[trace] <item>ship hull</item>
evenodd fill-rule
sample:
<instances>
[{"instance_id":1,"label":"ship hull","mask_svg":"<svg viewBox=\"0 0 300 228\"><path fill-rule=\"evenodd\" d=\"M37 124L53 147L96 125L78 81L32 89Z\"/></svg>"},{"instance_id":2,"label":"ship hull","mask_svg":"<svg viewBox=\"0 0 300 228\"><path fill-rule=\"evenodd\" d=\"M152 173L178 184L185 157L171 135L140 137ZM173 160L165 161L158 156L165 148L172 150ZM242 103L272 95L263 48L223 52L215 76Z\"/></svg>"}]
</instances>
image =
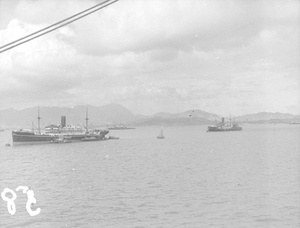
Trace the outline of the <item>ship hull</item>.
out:
<instances>
[{"instance_id":1,"label":"ship hull","mask_svg":"<svg viewBox=\"0 0 300 228\"><path fill-rule=\"evenodd\" d=\"M45 144L49 144L54 141L27 141L29 142L25 141L27 142L13 142L13 146L17 146L30 145L36 145Z\"/></svg>"},{"instance_id":2,"label":"ship hull","mask_svg":"<svg viewBox=\"0 0 300 228\"><path fill-rule=\"evenodd\" d=\"M69 141L81 141L87 137L87 136L92 137L92 136L96 138L98 140L102 140L109 131L104 131L94 135L94 134L89 135L85 134L63 134L57 135L41 134L37 134L30 132L23 132L13 131L12 133L13 145L19 145L42 144L55 142L60 137L65 138Z\"/></svg>"},{"instance_id":3,"label":"ship hull","mask_svg":"<svg viewBox=\"0 0 300 228\"><path fill-rule=\"evenodd\" d=\"M31 133L22 133L14 132L13 130L12 135L13 145L30 144L36 144L49 143L56 138L55 136L51 135L42 135Z\"/></svg>"},{"instance_id":4,"label":"ship hull","mask_svg":"<svg viewBox=\"0 0 300 228\"><path fill-rule=\"evenodd\" d=\"M228 128L212 127L208 127L208 130L206 131L211 132L220 132L235 131L241 131L242 129L242 127L238 127L232 128L234 127Z\"/></svg>"}]
</instances>

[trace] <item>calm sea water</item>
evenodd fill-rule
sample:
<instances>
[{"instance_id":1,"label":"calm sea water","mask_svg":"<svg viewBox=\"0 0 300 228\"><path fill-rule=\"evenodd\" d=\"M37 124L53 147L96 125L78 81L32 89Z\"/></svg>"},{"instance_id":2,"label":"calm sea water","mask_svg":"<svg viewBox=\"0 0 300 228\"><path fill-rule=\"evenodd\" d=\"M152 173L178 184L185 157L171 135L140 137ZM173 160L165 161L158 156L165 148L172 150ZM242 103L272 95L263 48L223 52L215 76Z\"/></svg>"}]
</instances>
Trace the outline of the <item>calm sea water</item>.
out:
<instances>
[{"instance_id":1,"label":"calm sea water","mask_svg":"<svg viewBox=\"0 0 300 228\"><path fill-rule=\"evenodd\" d=\"M10 139L10 131L0 132L0 191L9 188L15 190L19 185L31 186L34 191L37 202L34 208L41 207L41 214L31 217L26 210L27 195L17 191L16 212L13 216L8 213L6 202L0 198L0 227L150 227L263 227L294 228L300 226L300 125L245 125L243 132L206 133L206 126L184 127L164 127L165 140L156 140L160 127L140 127L134 130L120 131L111 131L110 135L119 136L120 140L78 143L4 147Z\"/></svg>"}]
</instances>

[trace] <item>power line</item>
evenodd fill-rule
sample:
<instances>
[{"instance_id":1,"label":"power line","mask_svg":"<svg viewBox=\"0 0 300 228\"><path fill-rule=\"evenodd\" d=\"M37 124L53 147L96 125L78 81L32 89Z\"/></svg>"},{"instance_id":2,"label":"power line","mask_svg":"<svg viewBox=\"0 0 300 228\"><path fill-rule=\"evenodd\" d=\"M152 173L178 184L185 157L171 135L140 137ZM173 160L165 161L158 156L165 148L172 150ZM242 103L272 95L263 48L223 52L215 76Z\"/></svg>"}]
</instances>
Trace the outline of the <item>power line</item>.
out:
<instances>
[{"instance_id":1,"label":"power line","mask_svg":"<svg viewBox=\"0 0 300 228\"><path fill-rule=\"evenodd\" d=\"M74 15L67 18L56 23L44 28L33 33L21 38L10 43L0 47L0 49L18 42L29 37L41 32L55 26L68 20L73 18L90 10L106 3L107 2L111 1L112 0L107 0L105 1L100 3L94 6L89 8Z\"/></svg>"},{"instance_id":2,"label":"power line","mask_svg":"<svg viewBox=\"0 0 300 228\"><path fill-rule=\"evenodd\" d=\"M92 11L74 19L62 24L61 23L68 20L70 18L76 17L75 16L74 14L73 16L61 21L54 24L45 28L31 34L27 36L12 42L1 47L0 48L0 53L4 52L22 44L30 41L48 33L64 26L80 19L99 10L104 8L120 0L114 0L106 5L98 8ZM44 32L39 35L33 37L17 44L12 46L9 45L11 45L15 43L31 36L54 26L58 24L60 24L62 25L58 26L50 30ZM95 6L88 9L77 14L75 15L78 15L82 14L82 13L90 10L91 9L97 7ZM100 4L101 5L102 5L108 2L109 0L101 3ZM6 47L8 48L3 49L3 47ZM99 6L99 3L98 5L96 6ZM6 46L11 46L9 47Z\"/></svg>"},{"instance_id":3,"label":"power line","mask_svg":"<svg viewBox=\"0 0 300 228\"><path fill-rule=\"evenodd\" d=\"M112 0L107 0L105 1L100 3L90 8L80 12L72 16L44 28L26 36L0 47L0 53L4 52L20 45L30 41L55 30L71 23L89 15L112 4L120 0L118 0L110 1ZM75 19L68 21L68 20L73 18L76 17L78 18L75 18ZM43 31L45 31L44 32L38 35L35 34L37 34ZM84 13L88 11L89 11L91 12L86 13ZM47 30L48 29L52 27L54 28ZM109 3L105 5L104 6L105 3ZM78 17L77 16L81 15L82 16ZM55 27L56 25L60 25L56 27ZM32 38L28 39L26 39L30 37ZM23 41L19 43L18 44L19 41ZM12 46L11 47L12 44L16 44ZM92 9L95 9L91 11L90 10ZM32 36L35 35L37 35L36 36ZM95 8L98 7L100 8Z\"/></svg>"}]
</instances>

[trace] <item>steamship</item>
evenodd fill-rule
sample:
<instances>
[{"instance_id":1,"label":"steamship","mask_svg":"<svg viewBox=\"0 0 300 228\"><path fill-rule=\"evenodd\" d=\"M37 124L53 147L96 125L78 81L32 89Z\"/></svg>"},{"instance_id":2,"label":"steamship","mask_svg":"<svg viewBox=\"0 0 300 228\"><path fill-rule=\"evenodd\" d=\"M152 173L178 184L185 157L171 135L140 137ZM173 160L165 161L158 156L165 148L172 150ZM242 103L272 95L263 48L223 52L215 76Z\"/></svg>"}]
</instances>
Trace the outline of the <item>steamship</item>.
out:
<instances>
[{"instance_id":1,"label":"steamship","mask_svg":"<svg viewBox=\"0 0 300 228\"><path fill-rule=\"evenodd\" d=\"M12 131L12 137L13 145L28 144L52 143L56 143L78 141L89 141L89 139L93 139L93 141L100 140L104 139L105 135L110 132L107 130L103 130L97 129L90 131L88 129L88 114L86 110L86 128L78 126L70 125L66 125L66 117L64 116L61 117L61 124L55 125L50 125L45 127L43 131L41 131L40 126L40 120L41 118L38 111L38 127L37 131L31 130L21 129Z\"/></svg>"},{"instance_id":2,"label":"steamship","mask_svg":"<svg viewBox=\"0 0 300 228\"><path fill-rule=\"evenodd\" d=\"M221 122L214 125L208 126L208 130L206 131L211 132L216 132L233 131L241 131L242 129L243 128L236 123L234 121L232 124L230 120L230 123L225 123L224 119L223 117Z\"/></svg>"}]
</instances>

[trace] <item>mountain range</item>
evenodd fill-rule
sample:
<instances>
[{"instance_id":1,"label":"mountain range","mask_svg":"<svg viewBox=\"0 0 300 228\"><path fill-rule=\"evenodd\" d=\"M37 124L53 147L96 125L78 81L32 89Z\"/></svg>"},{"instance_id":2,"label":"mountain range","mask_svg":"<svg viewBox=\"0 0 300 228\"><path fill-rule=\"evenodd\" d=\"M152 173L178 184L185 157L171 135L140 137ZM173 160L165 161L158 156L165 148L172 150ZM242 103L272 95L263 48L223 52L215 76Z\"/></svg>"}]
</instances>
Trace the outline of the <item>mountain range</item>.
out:
<instances>
[{"instance_id":1,"label":"mountain range","mask_svg":"<svg viewBox=\"0 0 300 228\"><path fill-rule=\"evenodd\" d=\"M73 123L76 124L85 125L86 111L88 110L89 125L98 126L105 126L117 124L123 124L135 126L156 125L194 125L211 124L216 121L220 121L221 116L203 111L198 109L189 110L181 113L173 113L175 114L161 112L151 115L135 115L130 110L119 104L107 104L109 105L97 106L86 105L82 106L76 106L71 108L63 107L33 107L20 110L10 109L0 110L0 127L5 128L30 128L34 125L37 126L38 109L41 117L41 127L51 124L59 124L62 115L67 117L67 124ZM261 112L257 113L234 117L233 119L238 122L261 123L286 123L300 119L300 115L294 115L286 113L281 113Z\"/></svg>"}]
</instances>

